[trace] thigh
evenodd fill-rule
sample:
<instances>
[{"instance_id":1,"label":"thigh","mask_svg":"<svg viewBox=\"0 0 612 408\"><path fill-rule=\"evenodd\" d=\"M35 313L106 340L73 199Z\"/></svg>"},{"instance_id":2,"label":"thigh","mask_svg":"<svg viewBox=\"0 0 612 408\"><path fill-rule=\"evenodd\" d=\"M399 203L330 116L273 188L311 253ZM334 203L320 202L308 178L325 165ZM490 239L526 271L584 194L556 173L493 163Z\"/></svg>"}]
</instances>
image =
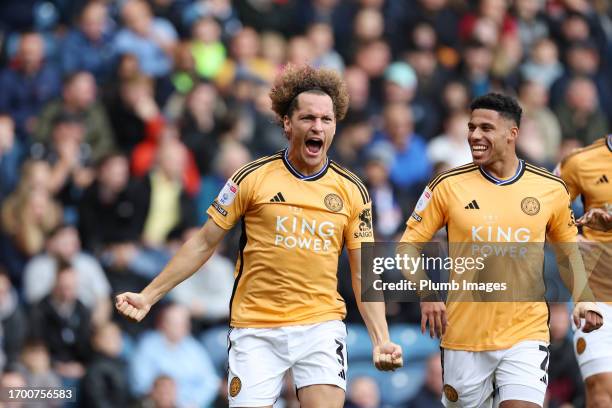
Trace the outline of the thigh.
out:
<instances>
[{"instance_id":1,"label":"thigh","mask_svg":"<svg viewBox=\"0 0 612 408\"><path fill-rule=\"evenodd\" d=\"M605 373L595 374L586 378L585 382L586 388L586 396L587 408L596 408L612 406L612 373L608 372ZM612 360L607 363L612 365Z\"/></svg>"},{"instance_id":2,"label":"thigh","mask_svg":"<svg viewBox=\"0 0 612 408\"><path fill-rule=\"evenodd\" d=\"M343 397L346 389L347 355L346 344L346 328L343 322L337 321L331 321L311 326L306 330L293 333L290 337L291 353L294 358L292 372L295 385L298 390L315 385L330 385L341 389Z\"/></svg>"},{"instance_id":3,"label":"thigh","mask_svg":"<svg viewBox=\"0 0 612 408\"><path fill-rule=\"evenodd\" d=\"M443 349L442 356L443 380L444 384L442 401L445 407L458 408L492 408L492 398L494 390L493 383L493 376L499 357L499 352L473 352Z\"/></svg>"},{"instance_id":4,"label":"thigh","mask_svg":"<svg viewBox=\"0 0 612 408\"><path fill-rule=\"evenodd\" d=\"M286 358L286 341L280 329L233 329L228 336L230 344L228 354L228 398L230 407L265 407L272 406L279 396L282 388L284 374L290 367L290 363Z\"/></svg>"},{"instance_id":5,"label":"thigh","mask_svg":"<svg viewBox=\"0 0 612 408\"><path fill-rule=\"evenodd\" d=\"M300 402L300 407L305 408L341 408L344 406L345 394L344 390L334 385L328 385L325 384L321 385L314 385L303 387L298 390L298 398Z\"/></svg>"},{"instance_id":6,"label":"thigh","mask_svg":"<svg viewBox=\"0 0 612 408\"><path fill-rule=\"evenodd\" d=\"M548 380L549 349L546 343L538 341L524 341L505 351L495 373L496 381L496 405L499 401L500 407L521 407L543 406Z\"/></svg>"},{"instance_id":7,"label":"thigh","mask_svg":"<svg viewBox=\"0 0 612 408\"><path fill-rule=\"evenodd\" d=\"M581 330L576 330L574 325L574 351L584 379L587 379L592 376L605 373L612 373L612 324L609 323L612 316L612 306L602 303L597 303L602 311L604 319L604 325L599 329L589 333L585 333Z\"/></svg>"}]
</instances>

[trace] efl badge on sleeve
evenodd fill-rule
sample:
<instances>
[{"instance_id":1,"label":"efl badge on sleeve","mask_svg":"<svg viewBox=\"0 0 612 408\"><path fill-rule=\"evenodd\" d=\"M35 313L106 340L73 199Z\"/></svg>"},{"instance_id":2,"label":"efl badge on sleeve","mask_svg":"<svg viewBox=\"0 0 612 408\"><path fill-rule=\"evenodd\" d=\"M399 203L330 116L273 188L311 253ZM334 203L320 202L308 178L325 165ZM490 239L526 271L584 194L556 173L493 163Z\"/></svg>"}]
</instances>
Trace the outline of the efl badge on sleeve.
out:
<instances>
[{"instance_id":1,"label":"efl badge on sleeve","mask_svg":"<svg viewBox=\"0 0 612 408\"><path fill-rule=\"evenodd\" d=\"M232 180L228 180L223 188L220 192L218 196L217 200L221 205L225 206L229 205L233 202L238 191L238 186Z\"/></svg>"}]
</instances>

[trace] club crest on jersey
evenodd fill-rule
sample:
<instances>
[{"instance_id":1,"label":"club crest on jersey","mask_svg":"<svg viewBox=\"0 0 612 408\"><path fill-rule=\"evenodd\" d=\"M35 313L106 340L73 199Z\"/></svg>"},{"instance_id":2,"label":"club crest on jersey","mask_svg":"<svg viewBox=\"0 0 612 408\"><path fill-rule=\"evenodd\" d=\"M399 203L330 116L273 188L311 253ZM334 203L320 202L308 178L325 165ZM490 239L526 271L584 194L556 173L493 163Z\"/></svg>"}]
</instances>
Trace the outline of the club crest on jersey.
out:
<instances>
[{"instance_id":1,"label":"club crest on jersey","mask_svg":"<svg viewBox=\"0 0 612 408\"><path fill-rule=\"evenodd\" d=\"M580 355L585 352L586 346L586 340L582 337L578 339L576 345L576 352Z\"/></svg>"},{"instance_id":2,"label":"club crest on jersey","mask_svg":"<svg viewBox=\"0 0 612 408\"><path fill-rule=\"evenodd\" d=\"M229 393L231 397L236 397L239 393L241 390L241 381L239 377L233 377L230 383L229 389Z\"/></svg>"},{"instance_id":3,"label":"club crest on jersey","mask_svg":"<svg viewBox=\"0 0 612 408\"><path fill-rule=\"evenodd\" d=\"M540 204L538 200L536 198L532 197L525 197L521 202L521 208L524 213L528 215L533 216L537 214L540 210Z\"/></svg>"},{"instance_id":4,"label":"club crest on jersey","mask_svg":"<svg viewBox=\"0 0 612 408\"><path fill-rule=\"evenodd\" d=\"M231 204L234 200L238 190L238 186L230 180L228 180L223 188L220 192L217 198L220 205L226 206Z\"/></svg>"},{"instance_id":5,"label":"club crest on jersey","mask_svg":"<svg viewBox=\"0 0 612 408\"><path fill-rule=\"evenodd\" d=\"M341 198L337 195L332 193L325 195L324 202L325 206L331 211L336 212L338 212L342 210L343 206L343 202Z\"/></svg>"},{"instance_id":6,"label":"club crest on jersey","mask_svg":"<svg viewBox=\"0 0 612 408\"><path fill-rule=\"evenodd\" d=\"M443 388L444 393L447 399L452 402L457 402L458 398L458 392L451 385L447 384L445 384Z\"/></svg>"},{"instance_id":7,"label":"club crest on jersey","mask_svg":"<svg viewBox=\"0 0 612 408\"><path fill-rule=\"evenodd\" d=\"M415 207L415 211L418 212L422 212L427 206L432 196L432 191L428 188L430 187L426 187L419 199Z\"/></svg>"}]
</instances>

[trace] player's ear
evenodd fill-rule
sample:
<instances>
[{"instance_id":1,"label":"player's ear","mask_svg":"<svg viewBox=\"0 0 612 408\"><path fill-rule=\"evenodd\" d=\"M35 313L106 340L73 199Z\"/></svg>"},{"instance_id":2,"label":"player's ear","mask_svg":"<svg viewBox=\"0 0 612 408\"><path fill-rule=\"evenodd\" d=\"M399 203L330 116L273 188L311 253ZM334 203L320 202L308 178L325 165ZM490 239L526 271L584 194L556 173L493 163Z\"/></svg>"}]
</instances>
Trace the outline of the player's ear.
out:
<instances>
[{"instance_id":1,"label":"player's ear","mask_svg":"<svg viewBox=\"0 0 612 408\"><path fill-rule=\"evenodd\" d=\"M516 126L512 126L510 129L510 133L509 140L516 142L517 139L519 134L519 128Z\"/></svg>"},{"instance_id":2,"label":"player's ear","mask_svg":"<svg viewBox=\"0 0 612 408\"><path fill-rule=\"evenodd\" d=\"M286 114L283 118L283 128L285 136L289 139L289 136L291 128L291 123L290 119Z\"/></svg>"}]
</instances>

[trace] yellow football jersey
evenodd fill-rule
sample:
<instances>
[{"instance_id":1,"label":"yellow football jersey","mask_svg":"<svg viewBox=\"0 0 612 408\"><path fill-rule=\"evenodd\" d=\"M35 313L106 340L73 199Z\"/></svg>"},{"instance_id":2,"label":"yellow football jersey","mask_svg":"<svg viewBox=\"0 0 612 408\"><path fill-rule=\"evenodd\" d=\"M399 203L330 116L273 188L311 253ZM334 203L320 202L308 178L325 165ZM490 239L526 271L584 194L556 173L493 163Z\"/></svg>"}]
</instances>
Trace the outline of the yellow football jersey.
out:
<instances>
[{"instance_id":1,"label":"yellow football jersey","mask_svg":"<svg viewBox=\"0 0 612 408\"><path fill-rule=\"evenodd\" d=\"M560 176L568 186L572 200L580 195L584 205L585 212L593 208L603 208L612 213L612 134L598 140L589 146L575 151L562 161L560 168ZM589 277L589 282L597 300L608 302L612 301L612 231L605 232L583 227L583 235L589 242L593 240L594 244L584 244L583 256Z\"/></svg>"},{"instance_id":2,"label":"yellow football jersey","mask_svg":"<svg viewBox=\"0 0 612 408\"><path fill-rule=\"evenodd\" d=\"M497 179L478 166L471 163L440 174L429 183L407 224L407 228L401 242L427 243L441 227L446 226L449 244L462 243L542 243L547 239L553 242L575 242L577 232L569 206L569 194L562 180L544 170L521 161L514 176L505 180ZM548 310L546 302L455 302L449 301L447 305L448 328L442 340L442 347L457 350L478 351L506 349L523 340L549 341ZM522 273L518 270L509 273Z\"/></svg>"},{"instance_id":3,"label":"yellow football jersey","mask_svg":"<svg viewBox=\"0 0 612 408\"><path fill-rule=\"evenodd\" d=\"M345 304L337 289L337 275L338 259L345 244L350 249L360 248L361 242L373 242L371 202L366 188L355 175L332 161L328 161L321 171L311 176L303 176L289 163L286 150L250 163L238 170L226 184L206 213L223 229L230 229L240 220L242 224L240 251L235 270L235 284L230 304L231 326L260 328L314 323L344 318L346 314Z\"/></svg>"}]
</instances>

